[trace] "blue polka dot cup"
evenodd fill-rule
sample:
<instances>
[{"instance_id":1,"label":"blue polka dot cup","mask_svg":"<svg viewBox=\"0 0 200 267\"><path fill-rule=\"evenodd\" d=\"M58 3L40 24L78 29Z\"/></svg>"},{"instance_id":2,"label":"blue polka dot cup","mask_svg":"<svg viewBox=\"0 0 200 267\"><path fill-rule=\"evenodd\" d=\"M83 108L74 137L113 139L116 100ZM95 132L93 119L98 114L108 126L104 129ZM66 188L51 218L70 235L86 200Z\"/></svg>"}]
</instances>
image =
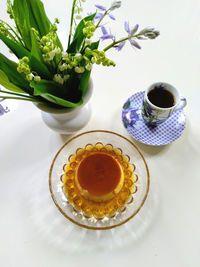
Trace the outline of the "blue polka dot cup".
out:
<instances>
[{"instance_id":1,"label":"blue polka dot cup","mask_svg":"<svg viewBox=\"0 0 200 267\"><path fill-rule=\"evenodd\" d=\"M145 92L144 97L142 108L142 116L146 124L150 126L156 126L166 121L172 114L174 111L182 109L186 106L187 102L185 98L180 96L180 95L177 89L173 86L167 83L161 82L157 82L148 87Z\"/></svg>"}]
</instances>

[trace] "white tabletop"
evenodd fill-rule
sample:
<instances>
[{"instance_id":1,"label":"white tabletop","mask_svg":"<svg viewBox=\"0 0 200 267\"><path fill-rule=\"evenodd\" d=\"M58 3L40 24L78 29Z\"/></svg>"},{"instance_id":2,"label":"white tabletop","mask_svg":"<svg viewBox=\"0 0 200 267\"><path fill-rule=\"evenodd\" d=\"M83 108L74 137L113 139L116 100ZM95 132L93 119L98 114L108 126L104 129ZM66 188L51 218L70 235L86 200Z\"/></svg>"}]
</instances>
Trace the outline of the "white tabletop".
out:
<instances>
[{"instance_id":1,"label":"white tabletop","mask_svg":"<svg viewBox=\"0 0 200 267\"><path fill-rule=\"evenodd\" d=\"M51 162L54 156L63 143L70 138L51 131L43 123L40 112L33 104L7 100L3 102L9 107L10 112L0 116L0 138L1 142L0 157L0 267L55 267L106 266L169 267L200 267L200 177L199 173L200 151L200 32L199 16L200 12L200 0L176 0L172 1L158 0L130 1L126 0L120 10L116 10L115 14L118 19L114 24L114 31L123 35L123 21L128 20L132 26L138 22L142 27L154 26L162 33L157 40L141 41L142 51L137 51L128 45L119 53L114 51L107 54L118 64L115 68L95 67L92 74L94 85L94 92L92 98L92 117L88 125L79 132L96 129L112 130L123 135L133 141L141 150L149 166L151 183L150 192L144 206L138 214L128 223L115 229L101 232L83 229L73 224L62 216L55 206L50 196L48 185L48 173ZM186 129L181 137L170 145L159 147L153 147L136 142L126 131L121 122L121 108L126 99L137 91L145 90L147 86L157 81L164 81L172 84L180 90L181 94L187 98L188 104L185 110L187 121ZM58 17L60 21L59 30L61 38L65 41L65 32L68 28L69 16L72 0L64 0L50 1L44 0L45 6L50 18ZM1 17L5 18L6 0L1 0ZM85 6L90 11L97 2L93 1L86 1ZM0 51L9 54L1 42ZM107 5L111 2L103 0L98 3Z\"/></svg>"}]
</instances>

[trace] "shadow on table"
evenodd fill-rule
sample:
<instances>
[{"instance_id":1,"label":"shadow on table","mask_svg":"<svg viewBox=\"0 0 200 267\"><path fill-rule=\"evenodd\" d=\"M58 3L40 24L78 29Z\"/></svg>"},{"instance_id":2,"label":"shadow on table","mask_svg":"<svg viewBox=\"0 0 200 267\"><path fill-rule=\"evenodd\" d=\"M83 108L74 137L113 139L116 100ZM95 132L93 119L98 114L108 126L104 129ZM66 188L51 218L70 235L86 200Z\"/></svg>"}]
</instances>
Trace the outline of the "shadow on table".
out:
<instances>
[{"instance_id":1,"label":"shadow on table","mask_svg":"<svg viewBox=\"0 0 200 267\"><path fill-rule=\"evenodd\" d=\"M37 176L33 177L30 187L32 192L27 192L27 211L29 214L28 220L30 221L29 225L32 225L34 233L38 235L40 239L42 238L46 246L49 245L49 248L55 247L58 251L71 254L78 253L90 253L94 250L100 253L103 251L114 251L122 248L124 249L144 241L146 235L155 227L159 212L160 195L157 183L151 181L150 192L144 205L138 214L131 220L122 226L108 230L101 231L89 230L78 226L67 220L58 210L55 206L51 198L47 182L48 173L44 173L45 177Z\"/></svg>"},{"instance_id":2,"label":"shadow on table","mask_svg":"<svg viewBox=\"0 0 200 267\"><path fill-rule=\"evenodd\" d=\"M170 148L171 144L159 146L153 146L145 144L142 143L133 138L130 139L139 147L141 151L149 155L155 155L160 153L164 153L163 152L168 150Z\"/></svg>"},{"instance_id":3,"label":"shadow on table","mask_svg":"<svg viewBox=\"0 0 200 267\"><path fill-rule=\"evenodd\" d=\"M60 134L59 136L63 143L64 144L65 143L75 135L73 134L66 134L68 135L64 134Z\"/></svg>"}]
</instances>

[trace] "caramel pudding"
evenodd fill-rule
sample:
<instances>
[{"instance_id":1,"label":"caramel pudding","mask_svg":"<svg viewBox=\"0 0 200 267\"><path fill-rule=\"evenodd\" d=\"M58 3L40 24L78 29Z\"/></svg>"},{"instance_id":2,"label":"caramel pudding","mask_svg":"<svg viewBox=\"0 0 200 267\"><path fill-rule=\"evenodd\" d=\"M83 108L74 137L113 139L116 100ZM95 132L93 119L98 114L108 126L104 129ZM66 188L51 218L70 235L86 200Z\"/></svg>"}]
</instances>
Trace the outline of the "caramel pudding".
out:
<instances>
[{"instance_id":1,"label":"caramel pudding","mask_svg":"<svg viewBox=\"0 0 200 267\"><path fill-rule=\"evenodd\" d=\"M100 152L96 152L89 155L82 160L79 165L76 172L75 177L75 181L76 185L80 191L81 194L86 198L97 202L106 201L111 199L121 190L124 181L124 177L122 169L118 162L110 155L105 153Z\"/></svg>"},{"instance_id":2,"label":"caramel pudding","mask_svg":"<svg viewBox=\"0 0 200 267\"><path fill-rule=\"evenodd\" d=\"M68 163L63 166L64 173L61 177L62 187L68 201L76 211L81 211L86 216L94 216L99 219L105 216L112 216L119 210L124 209L124 205L129 201L133 201L132 194L134 187L135 180L134 178L133 169L128 156L124 156L121 149L116 149L110 144L104 146L101 142L94 145L89 144L82 148L78 148L75 153L69 156Z\"/></svg>"}]
</instances>

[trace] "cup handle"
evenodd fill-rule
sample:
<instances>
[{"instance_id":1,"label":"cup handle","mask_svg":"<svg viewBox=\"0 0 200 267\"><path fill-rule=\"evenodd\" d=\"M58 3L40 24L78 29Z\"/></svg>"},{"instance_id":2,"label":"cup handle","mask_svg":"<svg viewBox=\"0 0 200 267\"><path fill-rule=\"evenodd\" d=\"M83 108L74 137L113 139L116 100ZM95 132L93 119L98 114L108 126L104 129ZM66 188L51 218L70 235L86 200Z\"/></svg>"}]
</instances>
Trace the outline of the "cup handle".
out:
<instances>
[{"instance_id":1,"label":"cup handle","mask_svg":"<svg viewBox=\"0 0 200 267\"><path fill-rule=\"evenodd\" d=\"M185 97L181 97L180 100L180 101L176 108L175 107L175 111L178 110L182 109L187 105L187 101Z\"/></svg>"}]
</instances>

